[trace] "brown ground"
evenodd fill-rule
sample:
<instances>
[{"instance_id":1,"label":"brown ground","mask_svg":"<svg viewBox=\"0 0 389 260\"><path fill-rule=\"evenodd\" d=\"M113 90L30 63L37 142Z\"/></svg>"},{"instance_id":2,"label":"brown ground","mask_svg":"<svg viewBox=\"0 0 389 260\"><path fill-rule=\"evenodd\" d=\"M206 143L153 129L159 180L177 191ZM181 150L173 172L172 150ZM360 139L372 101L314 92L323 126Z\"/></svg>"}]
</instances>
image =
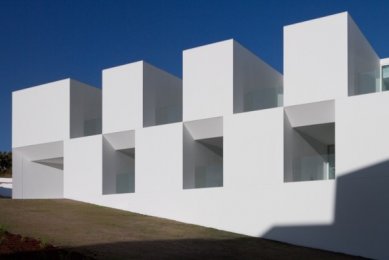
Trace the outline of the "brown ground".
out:
<instances>
[{"instance_id":1,"label":"brown ground","mask_svg":"<svg viewBox=\"0 0 389 260\"><path fill-rule=\"evenodd\" d=\"M4 172L0 171L0 178L12 178L12 171L6 171Z\"/></svg>"},{"instance_id":2,"label":"brown ground","mask_svg":"<svg viewBox=\"0 0 389 260\"><path fill-rule=\"evenodd\" d=\"M57 248L50 244L47 244L42 241L37 240L33 238L27 237L23 237L20 235L13 234L1 229L0 230L0 255L1 259L67 259L88 259L81 254L67 250Z\"/></svg>"},{"instance_id":3,"label":"brown ground","mask_svg":"<svg viewBox=\"0 0 389 260\"><path fill-rule=\"evenodd\" d=\"M354 259L350 256L296 246L263 239L248 237L236 234L198 226L185 224L173 221L87 204L69 200L20 200L0 199L0 225L10 232L36 238L64 249L81 253L86 256L101 259L239 259Z\"/></svg>"},{"instance_id":4,"label":"brown ground","mask_svg":"<svg viewBox=\"0 0 389 260\"><path fill-rule=\"evenodd\" d=\"M12 176L12 170L10 169L4 171L0 171L0 178L11 178Z\"/></svg>"}]
</instances>

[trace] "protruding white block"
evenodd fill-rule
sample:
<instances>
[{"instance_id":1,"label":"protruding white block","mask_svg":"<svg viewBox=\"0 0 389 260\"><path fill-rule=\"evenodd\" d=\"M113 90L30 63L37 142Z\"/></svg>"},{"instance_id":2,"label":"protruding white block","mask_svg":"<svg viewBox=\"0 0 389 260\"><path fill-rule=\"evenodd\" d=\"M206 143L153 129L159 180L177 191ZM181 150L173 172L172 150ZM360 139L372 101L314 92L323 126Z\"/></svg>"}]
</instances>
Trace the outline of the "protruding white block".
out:
<instances>
[{"instance_id":1,"label":"protruding white block","mask_svg":"<svg viewBox=\"0 0 389 260\"><path fill-rule=\"evenodd\" d=\"M276 108L264 110L224 117L224 159L225 169L224 174L225 184L225 188L235 190L239 192L248 192L251 190L259 191L270 185L279 185L283 183L283 149L284 145L283 136L283 121L284 113L282 108Z\"/></svg>"},{"instance_id":2,"label":"protruding white block","mask_svg":"<svg viewBox=\"0 0 389 260\"><path fill-rule=\"evenodd\" d=\"M117 132L103 135L103 194L132 193L135 191L135 160L136 156L135 141L135 133L134 129L129 131Z\"/></svg>"},{"instance_id":3,"label":"protruding white block","mask_svg":"<svg viewBox=\"0 0 389 260\"><path fill-rule=\"evenodd\" d=\"M173 194L182 190L182 158L183 150L182 123L170 124L141 129L136 132L136 159L135 170L136 174L135 181L135 190L137 194L146 194L150 196L166 194Z\"/></svg>"},{"instance_id":4,"label":"protruding white block","mask_svg":"<svg viewBox=\"0 0 389 260\"><path fill-rule=\"evenodd\" d=\"M12 122L13 131L12 140L12 147L18 147L60 141L71 138L101 133L101 90L71 79L66 79L26 89L13 92L13 99L12 103L13 107Z\"/></svg>"},{"instance_id":5,"label":"protruding white block","mask_svg":"<svg viewBox=\"0 0 389 260\"><path fill-rule=\"evenodd\" d=\"M336 124L337 160L337 172L340 175L351 173L356 170L362 169L374 165L389 161L389 139L385 137L389 130L389 92L382 92L345 99L336 101Z\"/></svg>"},{"instance_id":6,"label":"protruding white block","mask_svg":"<svg viewBox=\"0 0 389 260\"><path fill-rule=\"evenodd\" d=\"M102 168L103 150L102 135L95 135L81 138L66 140L64 144L65 172L64 177L64 197L66 198L89 202L96 201L102 194Z\"/></svg>"},{"instance_id":7,"label":"protruding white block","mask_svg":"<svg viewBox=\"0 0 389 260\"><path fill-rule=\"evenodd\" d=\"M348 13L342 13L295 24L284 27L284 102L285 106L328 100L377 91L379 72L379 59Z\"/></svg>"},{"instance_id":8,"label":"protruding white block","mask_svg":"<svg viewBox=\"0 0 389 260\"><path fill-rule=\"evenodd\" d=\"M70 103L70 138L74 138L88 136L92 135L101 134L102 130L102 93L101 89L95 88L74 80L71 80Z\"/></svg>"},{"instance_id":9,"label":"protruding white block","mask_svg":"<svg viewBox=\"0 0 389 260\"><path fill-rule=\"evenodd\" d=\"M12 137L12 146L16 147L59 141L70 137L70 91L69 86L71 80L67 79L13 92L12 97L12 128L13 132Z\"/></svg>"},{"instance_id":10,"label":"protruding white block","mask_svg":"<svg viewBox=\"0 0 389 260\"><path fill-rule=\"evenodd\" d=\"M242 112L278 106L282 104L282 75L265 63L234 40L228 40L183 51L183 102L184 106L183 115L183 121L189 121L222 116Z\"/></svg>"},{"instance_id":11,"label":"protruding white block","mask_svg":"<svg viewBox=\"0 0 389 260\"><path fill-rule=\"evenodd\" d=\"M103 71L103 133L108 133L138 129L144 127L181 121L182 119L182 83L180 79L145 62L141 61L107 69Z\"/></svg>"},{"instance_id":12,"label":"protruding white block","mask_svg":"<svg viewBox=\"0 0 389 260\"><path fill-rule=\"evenodd\" d=\"M23 199L54 198L63 198L63 191L64 187L63 176L63 160L64 154L62 141L47 143L14 148L12 152L13 168L13 198Z\"/></svg>"}]
</instances>

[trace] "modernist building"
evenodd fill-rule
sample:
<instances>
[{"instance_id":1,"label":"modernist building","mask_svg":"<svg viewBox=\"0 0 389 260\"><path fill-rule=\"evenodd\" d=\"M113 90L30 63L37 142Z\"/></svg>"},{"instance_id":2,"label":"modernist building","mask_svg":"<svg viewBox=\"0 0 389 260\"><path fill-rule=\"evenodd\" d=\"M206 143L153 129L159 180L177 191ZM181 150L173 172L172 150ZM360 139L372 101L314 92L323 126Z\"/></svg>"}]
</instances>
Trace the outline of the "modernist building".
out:
<instances>
[{"instance_id":1,"label":"modernist building","mask_svg":"<svg viewBox=\"0 0 389 260\"><path fill-rule=\"evenodd\" d=\"M65 198L256 236L317 248L376 258L389 258L387 247L389 232L389 137L389 72L389 60L379 58L347 12L284 27L284 76L279 73L234 40L229 40L183 51L183 81L142 61L104 70L102 90L68 79L13 92L13 198Z\"/></svg>"}]
</instances>

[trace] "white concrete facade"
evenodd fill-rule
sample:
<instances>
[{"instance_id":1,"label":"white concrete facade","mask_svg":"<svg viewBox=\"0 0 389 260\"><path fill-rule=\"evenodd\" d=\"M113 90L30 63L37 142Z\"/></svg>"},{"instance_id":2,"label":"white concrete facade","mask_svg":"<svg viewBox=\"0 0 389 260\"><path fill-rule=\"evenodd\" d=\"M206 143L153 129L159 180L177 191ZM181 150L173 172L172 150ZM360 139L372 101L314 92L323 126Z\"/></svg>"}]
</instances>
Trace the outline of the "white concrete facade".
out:
<instances>
[{"instance_id":1,"label":"white concrete facade","mask_svg":"<svg viewBox=\"0 0 389 260\"><path fill-rule=\"evenodd\" d=\"M102 91L73 80L65 80L19 91L13 92L13 199L41 198L67 198L174 220L311 247L380 259L389 258L386 239L389 235L389 142L385 135L389 130L389 84L389 71L385 70L389 60L379 58L347 12L284 27L284 77L233 39L183 51L183 81L143 61L104 70Z\"/></svg>"}]
</instances>

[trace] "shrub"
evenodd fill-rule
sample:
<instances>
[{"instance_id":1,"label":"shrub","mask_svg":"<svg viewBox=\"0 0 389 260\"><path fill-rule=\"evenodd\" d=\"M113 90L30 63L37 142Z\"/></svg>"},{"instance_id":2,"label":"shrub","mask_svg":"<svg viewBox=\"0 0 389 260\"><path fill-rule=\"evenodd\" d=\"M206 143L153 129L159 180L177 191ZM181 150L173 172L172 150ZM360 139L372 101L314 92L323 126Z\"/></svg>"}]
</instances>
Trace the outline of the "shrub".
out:
<instances>
[{"instance_id":1,"label":"shrub","mask_svg":"<svg viewBox=\"0 0 389 260\"><path fill-rule=\"evenodd\" d=\"M10 177L12 174L12 153L10 152L0 152L0 175L3 176Z\"/></svg>"}]
</instances>

